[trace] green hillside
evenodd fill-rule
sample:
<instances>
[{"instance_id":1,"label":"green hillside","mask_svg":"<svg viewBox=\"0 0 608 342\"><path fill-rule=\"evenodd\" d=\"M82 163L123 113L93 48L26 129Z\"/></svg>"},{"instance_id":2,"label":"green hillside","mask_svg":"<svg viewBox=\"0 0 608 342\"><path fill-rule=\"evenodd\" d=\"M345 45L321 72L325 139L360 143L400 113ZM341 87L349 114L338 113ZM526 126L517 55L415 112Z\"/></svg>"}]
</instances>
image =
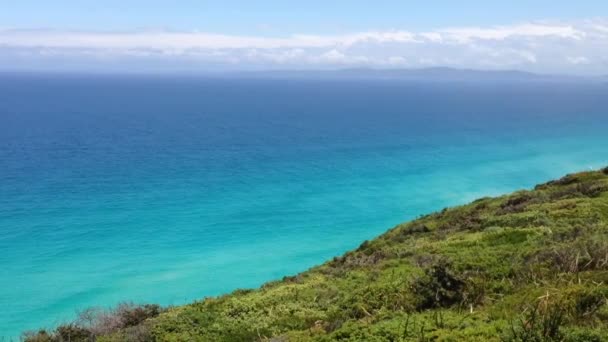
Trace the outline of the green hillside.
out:
<instances>
[{"instance_id":1,"label":"green hillside","mask_svg":"<svg viewBox=\"0 0 608 342\"><path fill-rule=\"evenodd\" d=\"M144 306L124 305L110 312L91 311L81 315L81 319L50 332L29 333L27 341L274 341L599 341L608 341L608 168L600 171L575 174L538 186L534 189L496 198L483 198L464 206L444 210L395 227L376 239L362 243L359 248L300 274L269 283L256 290L239 290L219 298L210 298L184 306L164 309L151 305Z\"/></svg>"}]
</instances>

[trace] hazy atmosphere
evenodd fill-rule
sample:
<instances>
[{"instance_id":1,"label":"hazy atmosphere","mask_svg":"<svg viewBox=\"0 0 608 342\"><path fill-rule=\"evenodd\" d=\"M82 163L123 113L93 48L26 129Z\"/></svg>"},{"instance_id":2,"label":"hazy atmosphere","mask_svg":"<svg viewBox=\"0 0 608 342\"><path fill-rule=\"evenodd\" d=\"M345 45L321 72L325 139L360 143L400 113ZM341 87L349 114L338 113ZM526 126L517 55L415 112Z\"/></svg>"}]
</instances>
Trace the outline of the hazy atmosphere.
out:
<instances>
[{"instance_id":1,"label":"hazy atmosphere","mask_svg":"<svg viewBox=\"0 0 608 342\"><path fill-rule=\"evenodd\" d=\"M273 1L145 1L62 1L49 2L23 1L0 1L0 70L90 71L94 72L115 71L147 72L185 71L192 72L293 69L381 68L385 69L443 67L499 70L514 69L543 73L591 75L608 73L608 19L601 14L608 13L608 5L602 1L589 1L555 5L552 1L511 1L506 4L481 1L437 1L425 4L413 1L378 1L368 7L361 1L312 1L297 3ZM466 17L455 15L466 12Z\"/></svg>"}]
</instances>

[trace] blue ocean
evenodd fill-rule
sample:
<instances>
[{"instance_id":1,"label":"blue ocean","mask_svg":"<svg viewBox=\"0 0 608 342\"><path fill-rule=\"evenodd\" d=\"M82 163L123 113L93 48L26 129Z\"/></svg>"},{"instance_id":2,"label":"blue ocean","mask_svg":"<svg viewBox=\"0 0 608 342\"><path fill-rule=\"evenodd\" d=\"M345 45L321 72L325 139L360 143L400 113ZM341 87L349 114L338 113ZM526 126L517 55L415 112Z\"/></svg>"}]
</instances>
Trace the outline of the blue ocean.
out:
<instances>
[{"instance_id":1,"label":"blue ocean","mask_svg":"<svg viewBox=\"0 0 608 342\"><path fill-rule=\"evenodd\" d=\"M260 284L308 269L350 249L401 222L442 208L531 186L568 173L608 165L608 85L597 82L504 81L500 82L431 82L398 80L282 79L175 76L120 76L40 74L0 74L0 308L0 333L7 341L25 330L53 326L74 318L77 311L91 306L108 307L123 301L180 304Z\"/></svg>"}]
</instances>

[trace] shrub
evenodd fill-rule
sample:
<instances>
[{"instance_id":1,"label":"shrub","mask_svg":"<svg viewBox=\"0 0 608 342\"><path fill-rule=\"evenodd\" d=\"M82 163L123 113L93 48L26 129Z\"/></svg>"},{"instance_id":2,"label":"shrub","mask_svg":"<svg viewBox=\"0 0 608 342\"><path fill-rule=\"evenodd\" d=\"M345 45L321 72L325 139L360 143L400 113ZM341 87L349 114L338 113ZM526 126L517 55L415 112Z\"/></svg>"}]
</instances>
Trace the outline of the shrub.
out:
<instances>
[{"instance_id":1,"label":"shrub","mask_svg":"<svg viewBox=\"0 0 608 342\"><path fill-rule=\"evenodd\" d=\"M96 340L92 332L85 328L73 323L58 326L52 334L44 330L42 330L36 333L24 333L22 340L25 342L92 342Z\"/></svg>"},{"instance_id":2,"label":"shrub","mask_svg":"<svg viewBox=\"0 0 608 342\"><path fill-rule=\"evenodd\" d=\"M74 342L83 342L94 341L94 336L89 330L72 323L60 326L55 330L56 340L61 342L65 341Z\"/></svg>"},{"instance_id":3,"label":"shrub","mask_svg":"<svg viewBox=\"0 0 608 342\"><path fill-rule=\"evenodd\" d=\"M570 174L563 177L556 181L553 181L552 184L560 185L565 186L563 185L568 185L576 183L578 180L579 179L575 176L577 175Z\"/></svg>"},{"instance_id":4,"label":"shrub","mask_svg":"<svg viewBox=\"0 0 608 342\"><path fill-rule=\"evenodd\" d=\"M606 340L604 335L600 332L595 331L586 329L582 330L583 329L572 329L569 331L565 331L563 341L566 342L602 342Z\"/></svg>"},{"instance_id":5,"label":"shrub","mask_svg":"<svg viewBox=\"0 0 608 342\"><path fill-rule=\"evenodd\" d=\"M412 236L419 235L417 234L427 233L431 231L427 225L419 223L415 223L417 224L412 224L408 225L399 227L399 229L395 230L394 234L390 235L390 239L394 242L398 243L402 243Z\"/></svg>"},{"instance_id":6,"label":"shrub","mask_svg":"<svg viewBox=\"0 0 608 342\"><path fill-rule=\"evenodd\" d=\"M443 224L437 228L442 231L477 231L481 230L483 221L479 216L479 213L475 212L471 212L469 213L463 213L462 215L456 216L447 223Z\"/></svg>"},{"instance_id":7,"label":"shrub","mask_svg":"<svg viewBox=\"0 0 608 342\"><path fill-rule=\"evenodd\" d=\"M608 190L608 186L601 184L587 183L577 184L577 190L582 194L585 196L590 197L597 197L603 192Z\"/></svg>"},{"instance_id":8,"label":"shrub","mask_svg":"<svg viewBox=\"0 0 608 342\"><path fill-rule=\"evenodd\" d=\"M408 228L403 229L401 233L404 235L410 235L418 233L423 233L428 232L431 230L424 224L415 224L417 225L413 225L406 227Z\"/></svg>"},{"instance_id":9,"label":"shrub","mask_svg":"<svg viewBox=\"0 0 608 342\"><path fill-rule=\"evenodd\" d=\"M115 309L107 311L95 309L89 309L84 311L79 314L79 320L80 325L87 327L91 332L97 335L109 334L119 330L138 325L147 319L158 316L163 310L159 305L153 304L136 305L132 303L120 303Z\"/></svg>"},{"instance_id":10,"label":"shrub","mask_svg":"<svg viewBox=\"0 0 608 342\"><path fill-rule=\"evenodd\" d=\"M145 342L154 341L151 330L149 326L145 324L138 324L140 325L130 327L126 329L124 333L124 341L135 342Z\"/></svg>"},{"instance_id":11,"label":"shrub","mask_svg":"<svg viewBox=\"0 0 608 342\"><path fill-rule=\"evenodd\" d=\"M461 302L463 298L463 291L465 286L464 282L451 273L449 262L442 260L425 270L425 275L415 280L412 286L412 292L416 295L417 303L416 308L419 310L442 307L447 307Z\"/></svg>"},{"instance_id":12,"label":"shrub","mask_svg":"<svg viewBox=\"0 0 608 342\"><path fill-rule=\"evenodd\" d=\"M37 332L26 332L22 334L22 336L21 340L25 341L26 342L53 342L53 336L45 330L40 330Z\"/></svg>"},{"instance_id":13,"label":"shrub","mask_svg":"<svg viewBox=\"0 0 608 342\"><path fill-rule=\"evenodd\" d=\"M524 211L527 206L533 199L531 195L527 193L523 193L523 194L509 198L508 200L501 204L500 209L496 214L501 215L512 213L518 213Z\"/></svg>"},{"instance_id":14,"label":"shrub","mask_svg":"<svg viewBox=\"0 0 608 342\"><path fill-rule=\"evenodd\" d=\"M597 197L603 193L603 192L608 191L608 187L604 184L598 184L595 182L586 182L584 183L579 183L559 190L552 193L551 196L552 199L560 199L569 198L584 197L588 197L592 198Z\"/></svg>"},{"instance_id":15,"label":"shrub","mask_svg":"<svg viewBox=\"0 0 608 342\"><path fill-rule=\"evenodd\" d=\"M543 263L550 267L551 269L560 273L576 273L589 270L608 270L608 241L603 241L585 240L580 242L559 245L551 249L544 249L538 252L528 260L528 265Z\"/></svg>"},{"instance_id":16,"label":"shrub","mask_svg":"<svg viewBox=\"0 0 608 342\"><path fill-rule=\"evenodd\" d=\"M539 342L548 341L563 341L563 335L561 328L565 321L565 312L561 305L557 304L548 304L545 299L532 308L527 308L519 319L512 321L510 329L503 338L504 341Z\"/></svg>"},{"instance_id":17,"label":"shrub","mask_svg":"<svg viewBox=\"0 0 608 342\"><path fill-rule=\"evenodd\" d=\"M578 295L575 299L573 307L573 315L578 319L584 319L588 318L593 315L606 303L606 299L602 292L596 291L589 292L585 292Z\"/></svg>"},{"instance_id":18,"label":"shrub","mask_svg":"<svg viewBox=\"0 0 608 342\"><path fill-rule=\"evenodd\" d=\"M158 316L162 311L159 305L153 304L147 304L138 306L131 304L121 304L116 311L116 313L121 319L123 328L135 326L147 319Z\"/></svg>"},{"instance_id":19,"label":"shrub","mask_svg":"<svg viewBox=\"0 0 608 342\"><path fill-rule=\"evenodd\" d=\"M87 309L79 313L77 321L72 323L62 325L56 328L52 333L42 330L36 333L25 333L22 339L26 342L62 342L66 341L75 342L82 342L95 341L96 336L108 335L117 333L123 330L127 336L134 337L126 340L133 341L146 341L143 337L149 334L148 327L142 323L147 319L155 317L164 311L159 305L152 304L138 305L130 303L123 303L118 305L115 309L107 311L94 308Z\"/></svg>"}]
</instances>

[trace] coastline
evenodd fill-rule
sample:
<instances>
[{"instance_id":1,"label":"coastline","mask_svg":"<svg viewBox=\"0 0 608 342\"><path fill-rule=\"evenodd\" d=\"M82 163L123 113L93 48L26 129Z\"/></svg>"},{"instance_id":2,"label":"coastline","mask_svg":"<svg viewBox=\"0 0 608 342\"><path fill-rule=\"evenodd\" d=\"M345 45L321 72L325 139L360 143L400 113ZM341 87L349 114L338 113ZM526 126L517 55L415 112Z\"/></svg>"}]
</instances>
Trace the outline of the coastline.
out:
<instances>
[{"instance_id":1,"label":"coastline","mask_svg":"<svg viewBox=\"0 0 608 342\"><path fill-rule=\"evenodd\" d=\"M508 334L509 314L516 318L527 313L533 303L558 310L558 306L592 296L599 306L592 312L599 325L606 303L602 296L608 293L608 287L597 281L607 276L608 263L602 263L601 254L608 251L608 168L602 170L569 175L557 180L538 185L532 190L524 190L494 198L483 198L463 206L443 210L397 226L375 239L362 243L359 248L295 276L268 283L256 290L238 290L230 294L171 309L142 319L136 324L112 331L102 337L110 341L131 338L135 328L143 335L143 329L157 339L183 341L196 337L225 341L248 337L255 339L283 336L289 340L320 340L347 333L351 336L374 336L384 329L386 334L394 334L403 329L403 320L412 318L415 324L432 324L434 318L436 326L427 332L430 336L457 336L475 339L488 338L489 334ZM572 336L602 336L608 332L596 326L578 323L576 313L569 312L557 332ZM575 265L570 252L582 247L589 256L584 263L577 254ZM552 300L531 299L546 291L550 291ZM453 321L467 321L466 327L454 325ZM562 248L565 260L552 257L555 253L560 255ZM198 316L195 327L186 322ZM525 331L524 325L511 333ZM467 307L471 315L461 311ZM506 303L514 307L507 310Z\"/></svg>"}]
</instances>

